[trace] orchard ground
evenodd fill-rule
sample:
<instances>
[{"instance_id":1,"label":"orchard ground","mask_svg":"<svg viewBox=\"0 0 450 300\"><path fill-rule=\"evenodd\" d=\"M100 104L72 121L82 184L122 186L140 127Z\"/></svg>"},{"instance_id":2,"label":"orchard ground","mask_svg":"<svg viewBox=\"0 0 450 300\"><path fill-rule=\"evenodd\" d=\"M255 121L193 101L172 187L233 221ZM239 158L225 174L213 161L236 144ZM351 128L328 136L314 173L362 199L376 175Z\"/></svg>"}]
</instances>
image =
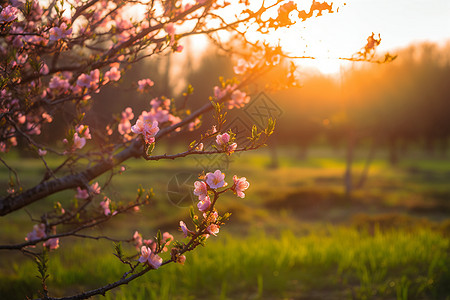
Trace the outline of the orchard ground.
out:
<instances>
[{"instance_id":1,"label":"orchard ground","mask_svg":"<svg viewBox=\"0 0 450 300\"><path fill-rule=\"evenodd\" d=\"M276 168L268 149L231 156L229 165L220 157L213 161L191 157L173 163L165 161L151 162L132 160L125 163L126 171L115 178L103 192L113 200L126 202L135 199L139 181L144 183L144 188L153 188L155 194L150 205L131 215L119 216L108 224L87 233L93 235L106 234L119 238L130 238L137 229L145 239L152 238L158 229L172 233L178 241L183 239L177 228L180 219L189 224L189 206L194 204L190 195L196 177L205 165L211 172L220 166L229 185L234 174L247 177L250 185L243 200L231 195L221 198L217 206L219 213L232 212L231 220L220 229L219 235L208 239L206 247L187 255L186 265L169 265L152 272L123 288L106 294L108 299L450 299L450 164L448 158L426 155L418 149L409 151L395 167L389 165L386 153L378 152L371 165L367 181L363 188L354 191L349 199L344 190L345 152L318 147L310 151L307 159L298 159L298 149L278 147ZM61 296L103 285L121 277L126 268L113 255L113 242L70 238L61 240L61 248L50 254L50 278L47 285ZM22 299L40 295L32 293L39 289L39 280L29 274L38 274L33 261L20 254L3 251L0 260L0 292L5 299ZM2 243L17 243L22 241L33 225L27 212L21 211L0 219L0 234ZM13 164L21 174L27 174L20 179L26 188L40 181L41 163L35 159L19 157L17 153L9 153L17 156ZM37 218L57 200L67 207L75 192L65 191L50 197L42 203L28 207L27 211ZM354 182L358 181L363 168L367 151L363 149L357 153L353 168ZM0 188L6 191L9 171L2 167L0 171ZM156 153L173 152L178 150L159 144ZM123 245L128 255L137 253L132 245ZM58 162L49 155L48 163L55 166ZM106 176L99 179L100 184L107 180Z\"/></svg>"}]
</instances>

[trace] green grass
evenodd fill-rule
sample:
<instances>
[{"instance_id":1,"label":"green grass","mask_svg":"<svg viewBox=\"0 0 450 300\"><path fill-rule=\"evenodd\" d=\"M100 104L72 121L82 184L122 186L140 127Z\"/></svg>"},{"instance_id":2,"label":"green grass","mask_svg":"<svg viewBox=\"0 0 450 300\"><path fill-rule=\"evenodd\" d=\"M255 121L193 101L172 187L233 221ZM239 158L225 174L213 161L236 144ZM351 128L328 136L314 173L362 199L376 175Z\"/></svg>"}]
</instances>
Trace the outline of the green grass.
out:
<instances>
[{"instance_id":1,"label":"green grass","mask_svg":"<svg viewBox=\"0 0 450 300\"><path fill-rule=\"evenodd\" d=\"M208 240L207 246L189 254L186 265L170 265L153 272L123 288L107 293L108 299L424 299L450 299L449 243L450 231L450 165L447 160L417 155L403 158L397 167L391 167L383 156L377 156L371 166L369 176L364 188L353 192L351 199L346 197L342 180L345 168L343 153L320 149L311 153L307 160L294 159L293 149L285 148L279 150L279 168L271 169L267 150L232 156L233 162L225 173L229 184L234 174L247 177L251 185L244 200L231 195L222 196L217 204L219 212L233 212L230 222L222 228L219 237ZM188 208L174 206L167 198L168 183L173 176L182 172L197 174L202 172L193 158L174 161L145 162L133 159L126 162L127 171L115 177L112 183L102 192L114 201L130 201L135 198L138 184L154 189L155 193L150 205L136 214L116 217L107 225L88 232L92 234L108 234L118 238L130 238L137 229L148 239L160 228L176 234L179 220L188 220ZM63 239L59 250L50 254L50 290L56 295L68 295L79 291L98 287L116 279L127 269L113 257L111 242ZM20 253L1 251L0 256L0 299L22 299L26 296L38 296L39 282L35 265ZM31 231L33 225L27 212L19 211L0 219L0 244L21 243L27 232ZM41 163L9 153L15 157L12 163L22 174L21 179L25 188L39 181L43 167ZM26 208L36 219L57 201L69 208L75 191L64 191ZM364 152L356 157L353 167L355 183L364 166ZM9 177L8 170L2 166L0 170L0 190L5 191ZM48 164L55 166L59 161L49 155ZM97 180L102 184L107 177L101 177Z\"/></svg>"},{"instance_id":2,"label":"green grass","mask_svg":"<svg viewBox=\"0 0 450 300\"><path fill-rule=\"evenodd\" d=\"M128 285L106 295L108 299L289 299L293 297L329 299L431 299L443 299L450 294L450 259L448 255L450 238L440 231L427 228L417 228L413 230L376 230L372 233L347 227L322 226L302 235L295 234L290 230L277 235L266 235L261 230L244 237L227 234L224 227L218 238L209 238L207 246L187 255L187 260L184 266L172 264L150 273ZM71 245L70 249L50 254L50 278L47 284L51 290L61 294L92 288L118 278L127 269L111 254L112 246L103 246L100 252L95 242L84 242ZM29 275L38 273L33 262L26 262L9 274L1 276L0 288L7 299L22 298L26 295L17 289L18 285L28 293L39 286L39 280Z\"/></svg>"}]
</instances>

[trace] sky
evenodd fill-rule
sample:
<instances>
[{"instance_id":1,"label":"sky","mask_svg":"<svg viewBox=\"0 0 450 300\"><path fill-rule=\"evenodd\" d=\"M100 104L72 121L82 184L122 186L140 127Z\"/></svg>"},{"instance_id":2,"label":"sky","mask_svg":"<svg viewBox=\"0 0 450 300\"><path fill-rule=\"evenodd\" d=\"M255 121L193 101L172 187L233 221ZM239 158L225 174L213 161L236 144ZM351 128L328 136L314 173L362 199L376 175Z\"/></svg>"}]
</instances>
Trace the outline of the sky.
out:
<instances>
[{"instance_id":1,"label":"sky","mask_svg":"<svg viewBox=\"0 0 450 300\"><path fill-rule=\"evenodd\" d=\"M441 44L450 41L450 0L351 0L345 1L335 0L334 3L339 5L339 12L331 14L325 13L320 17L308 19L304 22L299 22L289 30L290 32L280 36L280 42L285 51L289 51L296 55L311 55L322 59L308 62L304 60L300 64L315 66L325 73L339 72L342 61L334 59L338 57L349 57L365 45L367 37L373 32L381 35L382 40L377 52L381 54L387 51L394 54L396 49L406 47L414 43L428 41L437 42ZM309 1L299 0L293 2L304 4Z\"/></svg>"}]
</instances>

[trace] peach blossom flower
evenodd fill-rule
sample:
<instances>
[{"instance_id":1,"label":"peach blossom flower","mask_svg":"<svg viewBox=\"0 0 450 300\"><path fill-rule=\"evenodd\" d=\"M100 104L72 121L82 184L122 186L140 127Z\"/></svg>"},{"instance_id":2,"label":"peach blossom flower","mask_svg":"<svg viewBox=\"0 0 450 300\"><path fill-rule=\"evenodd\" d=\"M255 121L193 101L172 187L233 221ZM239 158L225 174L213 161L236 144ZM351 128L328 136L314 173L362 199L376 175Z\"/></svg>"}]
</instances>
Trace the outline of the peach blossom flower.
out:
<instances>
[{"instance_id":1,"label":"peach blossom flower","mask_svg":"<svg viewBox=\"0 0 450 300\"><path fill-rule=\"evenodd\" d=\"M219 232L219 226L215 224L212 224L208 226L206 230L207 230L209 234L215 235L216 237Z\"/></svg>"},{"instance_id":2,"label":"peach blossom flower","mask_svg":"<svg viewBox=\"0 0 450 300\"><path fill-rule=\"evenodd\" d=\"M66 23L62 23L59 27L54 27L49 30L49 35L50 33L49 39L52 41L57 41L57 40L65 38L71 35L72 31L72 28L67 29L67 25Z\"/></svg>"},{"instance_id":3,"label":"peach blossom flower","mask_svg":"<svg viewBox=\"0 0 450 300\"><path fill-rule=\"evenodd\" d=\"M143 242L142 235L137 231L136 230L133 236L133 242L137 250L138 249L143 245Z\"/></svg>"},{"instance_id":4,"label":"peach blossom flower","mask_svg":"<svg viewBox=\"0 0 450 300\"><path fill-rule=\"evenodd\" d=\"M149 122L143 121L139 119L135 122L137 123L131 127L131 131L137 134L142 134L144 137L146 143L152 143L156 140L154 138L156 134L157 134L159 130L158 123L157 121Z\"/></svg>"},{"instance_id":5,"label":"peach blossom flower","mask_svg":"<svg viewBox=\"0 0 450 300\"><path fill-rule=\"evenodd\" d=\"M113 67L108 71L106 72L104 78L113 81L117 81L119 80L121 76L121 72L119 71L117 67Z\"/></svg>"},{"instance_id":6,"label":"peach blossom flower","mask_svg":"<svg viewBox=\"0 0 450 300\"><path fill-rule=\"evenodd\" d=\"M215 189L223 187L227 185L224 181L225 174L220 171L221 170L217 170L213 173L207 173L206 176L206 182L210 188Z\"/></svg>"},{"instance_id":7,"label":"peach blossom flower","mask_svg":"<svg viewBox=\"0 0 450 300\"><path fill-rule=\"evenodd\" d=\"M194 149L198 151L203 151L204 147L204 144L203 143L199 143L197 147Z\"/></svg>"},{"instance_id":8,"label":"peach blossom flower","mask_svg":"<svg viewBox=\"0 0 450 300\"><path fill-rule=\"evenodd\" d=\"M142 246L141 249L141 255L139 259L139 262L142 263L147 264L152 267L152 268L157 269L161 266L162 262L162 258L160 257L156 254L152 253L151 249L145 246Z\"/></svg>"},{"instance_id":9,"label":"peach blossom flower","mask_svg":"<svg viewBox=\"0 0 450 300\"><path fill-rule=\"evenodd\" d=\"M74 135L73 144L73 148L76 149L81 149L85 146L86 142L86 139L83 137L80 138L76 132Z\"/></svg>"},{"instance_id":10,"label":"peach blossom flower","mask_svg":"<svg viewBox=\"0 0 450 300\"><path fill-rule=\"evenodd\" d=\"M41 223L42 224L37 224L33 226L33 231L27 234L27 237L24 239L27 241L32 241L39 240L42 238L46 237L45 228L45 224Z\"/></svg>"},{"instance_id":11,"label":"peach blossom flower","mask_svg":"<svg viewBox=\"0 0 450 300\"><path fill-rule=\"evenodd\" d=\"M53 91L52 92L56 94L60 94L65 92L69 89L70 85L68 80L66 79L60 78L59 76L55 75L51 78L51 79L49 83L49 89Z\"/></svg>"},{"instance_id":12,"label":"peach blossom flower","mask_svg":"<svg viewBox=\"0 0 450 300\"><path fill-rule=\"evenodd\" d=\"M238 178L235 174L233 178L234 184L232 190L236 193L238 197L243 198L245 197L245 194L242 192L249 188L249 183L246 179L246 177L244 177Z\"/></svg>"},{"instance_id":13,"label":"peach blossom flower","mask_svg":"<svg viewBox=\"0 0 450 300\"><path fill-rule=\"evenodd\" d=\"M17 8L10 5L6 6L8 7L3 8L1 12L0 13L0 24L5 23L7 23L17 19L17 15L19 11Z\"/></svg>"},{"instance_id":14,"label":"peach blossom flower","mask_svg":"<svg viewBox=\"0 0 450 300\"><path fill-rule=\"evenodd\" d=\"M232 154L236 149L237 147L237 143L233 143L229 145L228 144L226 151L228 155Z\"/></svg>"},{"instance_id":15,"label":"peach blossom flower","mask_svg":"<svg viewBox=\"0 0 450 300\"><path fill-rule=\"evenodd\" d=\"M77 187L77 194L75 196L76 198L81 199L87 199L89 196L89 194L87 190L83 189L82 189L79 187Z\"/></svg>"},{"instance_id":16,"label":"peach blossom flower","mask_svg":"<svg viewBox=\"0 0 450 300\"><path fill-rule=\"evenodd\" d=\"M209 196L208 196L204 199L199 201L199 204L198 202L197 206L199 210L199 211L204 212L208 210L211 204L211 202Z\"/></svg>"},{"instance_id":17,"label":"peach blossom flower","mask_svg":"<svg viewBox=\"0 0 450 300\"><path fill-rule=\"evenodd\" d=\"M140 92L144 92L145 89L154 85L154 82L151 80L147 78L148 79L143 79L138 81L138 91Z\"/></svg>"},{"instance_id":18,"label":"peach blossom flower","mask_svg":"<svg viewBox=\"0 0 450 300\"><path fill-rule=\"evenodd\" d=\"M183 221L180 221L180 227L182 231L185 238L189 235L193 235L194 233L194 232L188 229L186 225Z\"/></svg>"},{"instance_id":19,"label":"peach blossom flower","mask_svg":"<svg viewBox=\"0 0 450 300\"><path fill-rule=\"evenodd\" d=\"M217 220L218 216L218 212L216 211L213 212L208 215L205 211L203 214L204 219L207 219L208 217L208 222L215 222Z\"/></svg>"},{"instance_id":20,"label":"peach blossom flower","mask_svg":"<svg viewBox=\"0 0 450 300\"><path fill-rule=\"evenodd\" d=\"M47 153L47 151L42 149L38 149L38 155L41 156L45 156Z\"/></svg>"},{"instance_id":21,"label":"peach blossom flower","mask_svg":"<svg viewBox=\"0 0 450 300\"><path fill-rule=\"evenodd\" d=\"M220 146L226 145L230 140L230 135L228 133L224 133L222 134L218 134L216 137L216 143Z\"/></svg>"},{"instance_id":22,"label":"peach blossom flower","mask_svg":"<svg viewBox=\"0 0 450 300\"><path fill-rule=\"evenodd\" d=\"M123 112L122 110L121 116L122 114L122 119L132 120L134 117L134 115L131 107L127 107Z\"/></svg>"},{"instance_id":23,"label":"peach blossom flower","mask_svg":"<svg viewBox=\"0 0 450 300\"><path fill-rule=\"evenodd\" d=\"M235 90L231 95L231 99L232 100L228 101L228 109L231 109L235 107L238 108L242 107L250 101L250 97L246 95L246 93L239 90Z\"/></svg>"},{"instance_id":24,"label":"peach blossom flower","mask_svg":"<svg viewBox=\"0 0 450 300\"><path fill-rule=\"evenodd\" d=\"M199 200L204 200L205 198L209 198L208 195L207 186L205 182L201 181L197 181L193 183L195 188L193 194L199 197Z\"/></svg>"},{"instance_id":25,"label":"peach blossom flower","mask_svg":"<svg viewBox=\"0 0 450 300\"><path fill-rule=\"evenodd\" d=\"M173 242L174 236L167 232L164 232L162 237L162 241L167 242L167 246L172 240Z\"/></svg>"},{"instance_id":26,"label":"peach blossom flower","mask_svg":"<svg viewBox=\"0 0 450 300\"><path fill-rule=\"evenodd\" d=\"M55 250L59 248L59 238L52 238L43 243L43 246L49 248L49 250Z\"/></svg>"},{"instance_id":27,"label":"peach blossom flower","mask_svg":"<svg viewBox=\"0 0 450 300\"><path fill-rule=\"evenodd\" d=\"M105 197L104 196L104 201L101 201L100 204L101 208L102 208L105 215L107 216L111 214L110 207L109 208L111 200L109 198Z\"/></svg>"},{"instance_id":28,"label":"peach blossom flower","mask_svg":"<svg viewBox=\"0 0 450 300\"><path fill-rule=\"evenodd\" d=\"M92 138L90 132L89 126L87 125L80 125L76 127L75 130L78 134L86 139L90 139Z\"/></svg>"},{"instance_id":29,"label":"peach blossom flower","mask_svg":"<svg viewBox=\"0 0 450 300\"><path fill-rule=\"evenodd\" d=\"M100 194L101 190L101 188L98 183L99 182L97 182L93 183L90 187L90 191L95 195L96 195Z\"/></svg>"},{"instance_id":30,"label":"peach blossom flower","mask_svg":"<svg viewBox=\"0 0 450 300\"><path fill-rule=\"evenodd\" d=\"M245 73L248 67L248 63L243 59L239 59L237 65L233 67L235 73L239 75Z\"/></svg>"}]
</instances>

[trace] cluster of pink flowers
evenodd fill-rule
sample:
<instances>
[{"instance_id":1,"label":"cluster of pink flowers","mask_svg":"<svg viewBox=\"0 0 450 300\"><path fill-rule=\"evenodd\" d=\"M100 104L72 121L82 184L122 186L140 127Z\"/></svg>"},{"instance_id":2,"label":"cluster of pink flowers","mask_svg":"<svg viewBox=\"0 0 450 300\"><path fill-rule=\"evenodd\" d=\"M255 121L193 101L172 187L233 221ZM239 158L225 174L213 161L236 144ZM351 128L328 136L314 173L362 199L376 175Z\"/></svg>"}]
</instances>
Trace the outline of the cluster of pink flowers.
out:
<instances>
[{"instance_id":1,"label":"cluster of pink flowers","mask_svg":"<svg viewBox=\"0 0 450 300\"><path fill-rule=\"evenodd\" d=\"M208 192L209 190L213 190L224 187L228 185L224 180L226 175L219 170L217 170L212 173L210 172L205 175L205 181L198 181L194 182L194 189L193 194L199 197L199 202L197 206L201 212L206 212L210 208L211 202ZM234 183L230 190L236 193L238 197L243 198L245 197L244 191L249 188L249 183L245 177L238 178L235 174L233 178ZM183 230L184 234L188 231Z\"/></svg>"},{"instance_id":2,"label":"cluster of pink flowers","mask_svg":"<svg viewBox=\"0 0 450 300\"><path fill-rule=\"evenodd\" d=\"M151 80L147 78L148 79L143 79L138 81L138 90L139 92L143 92L150 87L152 87L154 84L155 83Z\"/></svg>"},{"instance_id":3,"label":"cluster of pink flowers","mask_svg":"<svg viewBox=\"0 0 450 300\"><path fill-rule=\"evenodd\" d=\"M155 253L154 254L150 248L146 246L142 246L141 249L141 255L139 258L139 262L150 266L155 269L157 269L161 266L163 259L156 254Z\"/></svg>"},{"instance_id":4,"label":"cluster of pink flowers","mask_svg":"<svg viewBox=\"0 0 450 300\"><path fill-rule=\"evenodd\" d=\"M89 191L85 190L87 189L82 189L79 187L77 187L77 193L75 197L79 199L87 199L89 196ZM97 181L96 182L92 184L89 189L90 191L93 195L97 195L101 193L101 188Z\"/></svg>"},{"instance_id":5,"label":"cluster of pink flowers","mask_svg":"<svg viewBox=\"0 0 450 300\"><path fill-rule=\"evenodd\" d=\"M136 122L136 124L131 127L131 131L137 134L142 134L146 143L150 144L155 142L155 137L159 130L158 123L157 121L149 122L151 121L143 121L139 118Z\"/></svg>"},{"instance_id":6,"label":"cluster of pink flowers","mask_svg":"<svg viewBox=\"0 0 450 300\"><path fill-rule=\"evenodd\" d=\"M45 228L45 224L40 223L42 224L33 225L33 231L27 234L27 237L24 239L27 241L34 241L39 240L46 237Z\"/></svg>"},{"instance_id":7,"label":"cluster of pink flowers","mask_svg":"<svg viewBox=\"0 0 450 300\"><path fill-rule=\"evenodd\" d=\"M89 75L84 73L79 76L77 80L77 85L82 88L87 88L92 90L96 90L98 87L100 72L97 68L89 73Z\"/></svg>"},{"instance_id":8,"label":"cluster of pink flowers","mask_svg":"<svg viewBox=\"0 0 450 300\"><path fill-rule=\"evenodd\" d=\"M239 59L237 65L233 67L234 72L239 75L245 73L249 67L249 64L243 59Z\"/></svg>"},{"instance_id":9,"label":"cluster of pink flowers","mask_svg":"<svg viewBox=\"0 0 450 300\"><path fill-rule=\"evenodd\" d=\"M128 141L132 138L130 134L131 132L131 125L130 121L134 118L134 114L133 113L132 108L128 107L121 113L121 118L120 122L118 126L118 131L123 137L124 141Z\"/></svg>"},{"instance_id":10,"label":"cluster of pink flowers","mask_svg":"<svg viewBox=\"0 0 450 300\"><path fill-rule=\"evenodd\" d=\"M109 215L111 214L110 206L111 200L107 197L105 196L103 201L100 202L100 207L102 208L104 215L108 216Z\"/></svg>"},{"instance_id":11,"label":"cluster of pink flowers","mask_svg":"<svg viewBox=\"0 0 450 300\"><path fill-rule=\"evenodd\" d=\"M222 134L218 134L216 137L216 141L217 145L229 155L233 153L237 148L237 143L231 141L231 138L229 134L228 133L224 133Z\"/></svg>"},{"instance_id":12,"label":"cluster of pink flowers","mask_svg":"<svg viewBox=\"0 0 450 300\"><path fill-rule=\"evenodd\" d=\"M246 95L246 93L236 89L236 85L227 85L226 87L222 89L217 86L214 87L214 95L217 100L220 100L227 96L226 95L231 93L230 98L226 103L226 105L228 109L244 107L250 100L250 97Z\"/></svg>"},{"instance_id":13,"label":"cluster of pink flowers","mask_svg":"<svg viewBox=\"0 0 450 300\"><path fill-rule=\"evenodd\" d=\"M133 240L134 244L137 249L141 248L141 255L139 259L139 263L143 263L148 265L155 269L158 269L162 262L162 258L157 255L159 249L157 249L157 243L151 239L147 240L143 240L142 236L137 230L133 236ZM170 234L168 232L164 232L162 236L161 245L163 246L160 252L167 252L168 250L167 246L173 241L174 237ZM180 263L184 263L185 259L185 256L184 259L181 259Z\"/></svg>"},{"instance_id":14,"label":"cluster of pink flowers","mask_svg":"<svg viewBox=\"0 0 450 300\"><path fill-rule=\"evenodd\" d=\"M104 84L108 83L110 81L118 81L121 77L121 73L119 69L115 66L110 69L110 70L105 73L104 78Z\"/></svg>"},{"instance_id":15,"label":"cluster of pink flowers","mask_svg":"<svg viewBox=\"0 0 450 300\"><path fill-rule=\"evenodd\" d=\"M70 87L70 85L68 79L60 77L61 76L55 75L54 75L50 81L49 84L49 91L56 95L62 94L68 91Z\"/></svg>"},{"instance_id":16,"label":"cluster of pink flowers","mask_svg":"<svg viewBox=\"0 0 450 300\"><path fill-rule=\"evenodd\" d=\"M44 224L42 223L33 226L33 231L27 234L25 238L26 241L30 241L30 242L39 240L43 238L47 237L46 232L45 233L46 228ZM52 238L43 243L43 246L48 248L51 250L55 250L60 247L59 246L59 238ZM35 246L30 246L33 247Z\"/></svg>"},{"instance_id":17,"label":"cluster of pink flowers","mask_svg":"<svg viewBox=\"0 0 450 300\"><path fill-rule=\"evenodd\" d=\"M18 16L19 9L10 5L9 5L2 9L2 10L0 13L0 24L7 23L14 21Z\"/></svg>"},{"instance_id":18,"label":"cluster of pink flowers","mask_svg":"<svg viewBox=\"0 0 450 300\"><path fill-rule=\"evenodd\" d=\"M54 41L55 41L69 37L72 33L72 28L68 28L68 26L65 22L61 23L59 27L54 27L49 30L49 35L50 33L49 40Z\"/></svg>"}]
</instances>

